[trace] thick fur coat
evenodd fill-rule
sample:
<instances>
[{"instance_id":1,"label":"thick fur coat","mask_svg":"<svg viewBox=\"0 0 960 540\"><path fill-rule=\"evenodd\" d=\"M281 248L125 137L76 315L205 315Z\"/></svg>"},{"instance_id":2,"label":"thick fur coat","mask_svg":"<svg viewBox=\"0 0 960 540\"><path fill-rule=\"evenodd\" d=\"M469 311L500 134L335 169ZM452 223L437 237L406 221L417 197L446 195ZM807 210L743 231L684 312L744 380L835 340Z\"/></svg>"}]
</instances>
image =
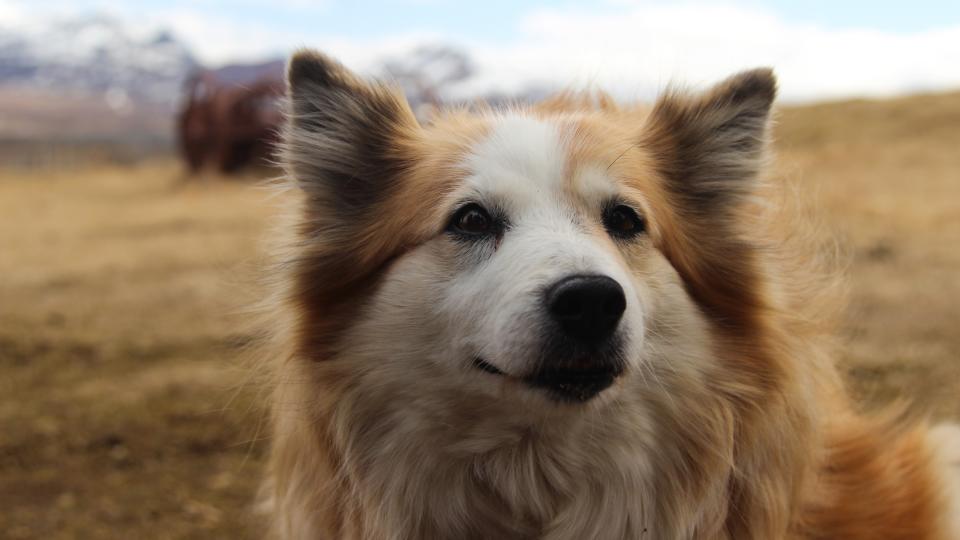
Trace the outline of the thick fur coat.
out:
<instances>
[{"instance_id":1,"label":"thick fur coat","mask_svg":"<svg viewBox=\"0 0 960 540\"><path fill-rule=\"evenodd\" d=\"M272 451L263 495L274 537L286 539L775 539L949 539L951 462L959 457L956 432L858 416L847 401L827 349L810 273L785 254L793 223L771 199L763 182L776 82L769 69L741 73L700 94L669 91L651 107L620 107L602 95L568 94L529 108L445 112L421 125L395 89L360 79L327 56L299 52L290 63L288 117L281 160L300 203L280 233L285 243L275 275ZM596 345L575 344L557 328L556 284L572 276L598 276L615 291L614 324Z\"/></svg>"}]
</instances>

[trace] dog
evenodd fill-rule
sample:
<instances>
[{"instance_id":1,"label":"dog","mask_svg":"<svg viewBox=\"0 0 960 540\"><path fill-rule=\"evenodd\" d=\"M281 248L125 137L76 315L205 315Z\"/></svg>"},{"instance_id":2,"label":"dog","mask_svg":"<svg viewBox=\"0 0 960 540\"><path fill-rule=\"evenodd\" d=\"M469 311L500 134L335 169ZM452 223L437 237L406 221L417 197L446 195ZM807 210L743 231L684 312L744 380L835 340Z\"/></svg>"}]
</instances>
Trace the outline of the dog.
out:
<instances>
[{"instance_id":1,"label":"dog","mask_svg":"<svg viewBox=\"0 0 960 540\"><path fill-rule=\"evenodd\" d=\"M669 90L651 106L622 106L600 93L566 93L535 106L498 110L478 106L440 112L420 123L398 91L384 83L364 80L321 53L300 50L288 64L288 116L279 157L296 200L282 231L284 247L276 271L272 374L272 446L262 498L275 537L285 539L956 539L954 489L960 453L956 427L934 428L854 413L831 360L826 330L813 309L816 288L782 252L792 224L764 198L776 79L768 68L739 73L701 93Z\"/></svg>"}]
</instances>

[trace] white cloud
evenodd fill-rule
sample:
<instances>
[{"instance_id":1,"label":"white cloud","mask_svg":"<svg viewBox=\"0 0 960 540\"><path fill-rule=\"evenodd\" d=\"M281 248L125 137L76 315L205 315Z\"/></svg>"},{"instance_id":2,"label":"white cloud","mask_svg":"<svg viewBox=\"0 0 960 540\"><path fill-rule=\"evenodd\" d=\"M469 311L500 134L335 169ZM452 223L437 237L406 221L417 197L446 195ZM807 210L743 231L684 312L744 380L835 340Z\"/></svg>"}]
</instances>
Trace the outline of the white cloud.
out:
<instances>
[{"instance_id":1,"label":"white cloud","mask_svg":"<svg viewBox=\"0 0 960 540\"><path fill-rule=\"evenodd\" d=\"M319 40L303 35L297 43L324 47L357 68L369 67L376 58L408 49L426 40L464 45L480 66L479 75L458 89L461 95L493 91L513 92L534 85L549 86L590 85L605 88L622 98L649 98L671 81L701 87L743 69L761 66L774 66L781 80L781 97L790 102L861 96L879 96L960 87L960 25L922 32L895 33L863 29L835 29L788 21L767 10L707 1L672 5L652 3L610 3L596 10L546 8L529 13L520 21L518 37L503 43L476 41L458 44L457 36L390 35L377 42L340 38Z\"/></svg>"},{"instance_id":2,"label":"white cloud","mask_svg":"<svg viewBox=\"0 0 960 540\"><path fill-rule=\"evenodd\" d=\"M829 29L786 21L767 11L721 4L692 3L672 6L640 4L594 14L583 10L548 9L529 14L522 22L522 38L509 46L476 46L476 51L485 76L473 85L509 88L531 79L555 82L593 83L623 97L648 96L668 82L679 81L699 86L748 67L773 66L780 76L783 97L788 100L807 100L864 95L876 96L960 86L960 26L922 32L900 34L858 29Z\"/></svg>"},{"instance_id":3,"label":"white cloud","mask_svg":"<svg viewBox=\"0 0 960 540\"><path fill-rule=\"evenodd\" d=\"M166 26L187 43L202 62L212 65L230 62L269 59L288 54L296 48L310 47L328 51L353 68L362 71L369 71L385 56L412 49L426 42L434 42L444 39L436 34L413 33L409 34L394 34L375 40L358 40L335 36L323 36L310 33L294 33L281 29L246 23L237 23L228 19L212 20L201 13L188 9L179 9L156 14L153 19L156 25Z\"/></svg>"},{"instance_id":4,"label":"white cloud","mask_svg":"<svg viewBox=\"0 0 960 540\"><path fill-rule=\"evenodd\" d=\"M166 27L172 30L177 37L185 41L202 62L216 64L239 60L257 60L283 53L290 48L291 43L296 43L298 37L282 30L261 25L235 22L228 17L214 18L203 12L188 8L172 8L149 16L152 25Z\"/></svg>"},{"instance_id":5,"label":"white cloud","mask_svg":"<svg viewBox=\"0 0 960 540\"><path fill-rule=\"evenodd\" d=\"M0 0L0 28L13 28L22 24L29 19L26 9L22 5L11 0Z\"/></svg>"},{"instance_id":6,"label":"white cloud","mask_svg":"<svg viewBox=\"0 0 960 540\"><path fill-rule=\"evenodd\" d=\"M205 63L263 59L286 53L299 46L321 47L359 70L369 70L381 57L398 55L423 43L445 43L466 48L480 68L477 76L456 90L462 95L494 91L513 92L534 85L553 87L590 84L607 89L620 98L648 98L671 81L703 86L739 70L762 65L775 67L780 77L782 97L787 100L814 100L856 96L876 96L960 87L960 24L921 32L897 33L865 29L837 29L790 21L762 8L737 4L737 0L693 0L677 5L631 0L602 0L596 8L544 8L527 13L520 21L503 21L506 28L517 24L518 34L507 40L463 40L457 34L439 29L434 34L388 33L375 40L352 38L346 29L342 35L322 35L304 31L299 33L254 19L232 18L226 10L212 9L223 0L203 0L189 7L178 2L163 10L140 14L116 0L98 0L100 6L142 27L168 27L187 42ZM24 24L30 18L78 13L63 0L51 0L28 12L24 0L0 0L0 26ZM287 9L323 9L327 1L281 0ZM267 0L242 0L248 8L256 4L267 4ZM439 0L393 0L408 2L431 2Z\"/></svg>"}]
</instances>

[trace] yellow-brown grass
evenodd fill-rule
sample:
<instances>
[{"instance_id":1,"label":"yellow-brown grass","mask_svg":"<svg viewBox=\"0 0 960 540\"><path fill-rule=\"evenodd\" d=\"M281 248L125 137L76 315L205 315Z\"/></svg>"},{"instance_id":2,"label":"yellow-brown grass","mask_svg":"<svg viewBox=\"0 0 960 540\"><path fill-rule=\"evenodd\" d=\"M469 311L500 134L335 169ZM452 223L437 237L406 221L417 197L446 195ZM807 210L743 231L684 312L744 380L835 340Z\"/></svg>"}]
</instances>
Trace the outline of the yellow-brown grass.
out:
<instances>
[{"instance_id":1,"label":"yellow-brown grass","mask_svg":"<svg viewBox=\"0 0 960 540\"><path fill-rule=\"evenodd\" d=\"M267 212L265 193L246 184L218 181L184 184L173 162L130 168L108 168L40 174L3 173L0 185L0 427L0 538L127 538L244 537L250 523L246 517L256 483L261 445L252 442L260 415L252 407L251 392L237 390L243 381L242 368L234 362L247 337L242 310L256 294L246 286Z\"/></svg>"},{"instance_id":2,"label":"yellow-brown grass","mask_svg":"<svg viewBox=\"0 0 960 540\"><path fill-rule=\"evenodd\" d=\"M841 336L844 347L840 363L848 374L854 394L870 407L902 397L910 399L914 411L933 414L937 418L960 418L960 151L960 93L871 102L857 101L783 110L777 131L779 169L809 196L814 210L839 240L849 259L850 303Z\"/></svg>"},{"instance_id":3,"label":"yellow-brown grass","mask_svg":"<svg viewBox=\"0 0 960 540\"><path fill-rule=\"evenodd\" d=\"M242 344L250 339L242 309L260 294L252 276L260 257L259 242L273 208L269 193L249 183L211 179L185 184L175 163L163 162L128 168L109 167L52 173L0 171L0 538L110 537L192 538L257 537L248 516L265 444L258 439L256 393L243 387ZM864 407L872 408L901 397L911 400L912 411L960 420L960 151L960 93L876 102L853 102L786 109L776 130L781 175L795 183L850 257L851 305L840 331L843 355L839 360Z\"/></svg>"}]
</instances>

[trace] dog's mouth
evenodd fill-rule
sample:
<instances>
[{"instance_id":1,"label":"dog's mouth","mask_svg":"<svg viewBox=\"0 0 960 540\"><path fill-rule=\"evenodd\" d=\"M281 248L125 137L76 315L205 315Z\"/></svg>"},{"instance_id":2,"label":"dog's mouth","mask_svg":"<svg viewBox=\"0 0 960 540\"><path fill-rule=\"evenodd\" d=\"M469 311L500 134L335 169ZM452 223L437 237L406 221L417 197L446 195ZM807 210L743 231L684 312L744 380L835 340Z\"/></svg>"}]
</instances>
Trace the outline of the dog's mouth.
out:
<instances>
[{"instance_id":1,"label":"dog's mouth","mask_svg":"<svg viewBox=\"0 0 960 540\"><path fill-rule=\"evenodd\" d=\"M582 362L576 367L560 367L542 368L529 375L516 378L528 386L545 390L550 398L562 402L586 402L611 386L623 371L623 366L620 362L598 364L593 367L585 367ZM512 377L478 356L473 361L474 367L489 374Z\"/></svg>"}]
</instances>

